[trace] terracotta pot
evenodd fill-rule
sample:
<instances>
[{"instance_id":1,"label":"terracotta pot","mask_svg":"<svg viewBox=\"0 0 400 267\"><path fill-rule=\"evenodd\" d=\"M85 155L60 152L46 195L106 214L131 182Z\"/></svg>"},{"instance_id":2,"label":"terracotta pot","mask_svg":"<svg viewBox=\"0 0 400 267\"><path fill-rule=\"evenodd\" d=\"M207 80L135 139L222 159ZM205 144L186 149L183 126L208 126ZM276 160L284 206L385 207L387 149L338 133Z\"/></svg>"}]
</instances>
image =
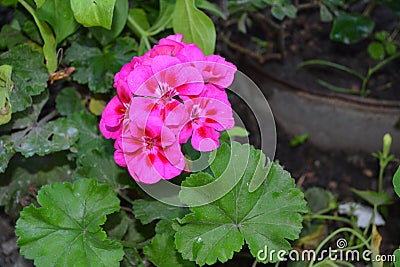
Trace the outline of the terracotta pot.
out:
<instances>
[{"instance_id":1,"label":"terracotta pot","mask_svg":"<svg viewBox=\"0 0 400 267\"><path fill-rule=\"evenodd\" d=\"M276 120L290 135L295 136L305 133L309 134L309 142L325 149L331 149L351 151L376 152L382 150L382 138L385 133L390 133L393 139L392 152L398 155L400 154L400 102L374 99L337 93L328 91L312 92L286 81L279 80L251 63L245 69L248 75L254 79L266 96Z\"/></svg>"}]
</instances>

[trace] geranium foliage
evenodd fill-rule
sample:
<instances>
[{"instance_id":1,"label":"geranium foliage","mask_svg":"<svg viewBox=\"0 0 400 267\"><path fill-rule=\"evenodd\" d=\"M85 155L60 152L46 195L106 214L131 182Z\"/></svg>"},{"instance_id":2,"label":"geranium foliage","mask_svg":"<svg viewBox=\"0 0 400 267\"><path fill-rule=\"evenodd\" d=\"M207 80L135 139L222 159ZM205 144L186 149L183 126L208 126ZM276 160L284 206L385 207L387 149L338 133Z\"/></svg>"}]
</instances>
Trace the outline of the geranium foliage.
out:
<instances>
[{"instance_id":1,"label":"geranium foliage","mask_svg":"<svg viewBox=\"0 0 400 267\"><path fill-rule=\"evenodd\" d=\"M256 170L263 167L259 165L260 151L233 143L234 155L243 159L242 155L249 153L248 163L246 171L231 191L218 200L206 205L189 208L192 212L174 224L174 228L177 232L175 236L177 249L182 253L184 258L196 261L199 265L212 264L218 260L224 262L233 257L233 253L240 251L246 241L253 256L256 257L258 251L263 249L265 245L269 251L273 250L277 251L281 250L288 251L291 247L288 241L298 238L301 228L302 217L300 213L306 212L306 203L300 190L295 187L294 181L284 169L274 162L266 179L254 192L249 192L249 183L258 175L265 176L265 172L261 173ZM181 192L181 198L188 199L185 195L191 193L190 187L202 186L211 183L223 173L226 166L221 166L220 162L228 163L231 150L226 144L217 150L216 163L210 165L215 178L207 173L192 174L182 185L188 187ZM275 262L279 259L275 257L268 260Z\"/></svg>"},{"instance_id":2,"label":"geranium foliage","mask_svg":"<svg viewBox=\"0 0 400 267\"><path fill-rule=\"evenodd\" d=\"M176 1L80 0L0 0L0 6L6 6L11 15L2 17L6 23L0 31L0 207L16 223L19 253L39 267L46 266L193 266L227 261L247 243L253 258L261 248L290 250L290 242L298 237L305 208L303 196L288 173L250 145L233 142L230 137L249 135L246 129L236 127L228 90L235 78L237 67L214 51L216 44L216 28L209 14L226 19L228 14L217 5L205 0ZM166 184L178 191L160 190L180 202L174 206L150 198L147 191ZM195 171L192 162L200 155L211 160L201 171Z\"/></svg>"},{"instance_id":3,"label":"geranium foliage","mask_svg":"<svg viewBox=\"0 0 400 267\"><path fill-rule=\"evenodd\" d=\"M70 266L74 265L87 266L119 266L119 262L123 256L122 246L117 242L108 239L104 231L100 227L106 220L106 215L119 210L119 200L109 185L101 185L95 180L82 179L73 184L67 183L56 183L42 187L38 195L38 203L42 206L38 208L32 205L24 209L16 226L16 233L20 236L18 243L21 248L21 253L28 258L35 259L36 266Z\"/></svg>"}]
</instances>

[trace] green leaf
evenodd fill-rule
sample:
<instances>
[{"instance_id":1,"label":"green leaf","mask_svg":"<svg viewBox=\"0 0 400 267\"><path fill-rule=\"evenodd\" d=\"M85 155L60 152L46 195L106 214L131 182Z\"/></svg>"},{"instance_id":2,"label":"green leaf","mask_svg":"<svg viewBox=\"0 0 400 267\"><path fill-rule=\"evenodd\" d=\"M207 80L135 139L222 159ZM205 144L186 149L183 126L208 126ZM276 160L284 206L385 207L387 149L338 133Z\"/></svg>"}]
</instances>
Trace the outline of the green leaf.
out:
<instances>
[{"instance_id":1,"label":"green leaf","mask_svg":"<svg viewBox=\"0 0 400 267\"><path fill-rule=\"evenodd\" d=\"M385 193L384 192L380 193L374 191L366 190L360 190L352 189L353 192L360 197L369 203L373 205L377 205L378 206L382 205L391 204L393 201L392 197L391 197Z\"/></svg>"},{"instance_id":2,"label":"green leaf","mask_svg":"<svg viewBox=\"0 0 400 267\"><path fill-rule=\"evenodd\" d=\"M331 31L330 36L331 40L341 42L345 44L352 44L357 42L368 37L372 32L374 28L375 24L374 20L359 14L349 14L345 13L335 18Z\"/></svg>"},{"instance_id":3,"label":"green leaf","mask_svg":"<svg viewBox=\"0 0 400 267\"><path fill-rule=\"evenodd\" d=\"M43 46L43 39L41 38L40 31L39 31L37 26L36 25L32 20L27 20L22 26L22 31L25 35L29 37L30 40L28 41L32 41L38 44L39 45Z\"/></svg>"},{"instance_id":4,"label":"green leaf","mask_svg":"<svg viewBox=\"0 0 400 267\"><path fill-rule=\"evenodd\" d=\"M110 186L98 184L94 179L85 179L72 183L56 183L42 187L38 194L38 203L42 206L38 208L32 205L23 209L16 225L16 232L19 237L18 242L22 255L29 259L34 259L36 266L118 266L124 254L121 244L108 238L100 226L105 223L107 215L119 210L119 200Z\"/></svg>"},{"instance_id":5,"label":"green leaf","mask_svg":"<svg viewBox=\"0 0 400 267\"><path fill-rule=\"evenodd\" d=\"M0 55L0 61L3 64L11 65L13 70L12 79L14 83L14 87L11 92L10 99L13 112L21 111L28 107L32 102L31 96L37 95L44 91L47 86L48 73L44 64L43 65L44 60L43 56L38 52L33 50L29 45L24 44L12 48L12 49Z\"/></svg>"},{"instance_id":6,"label":"green leaf","mask_svg":"<svg viewBox=\"0 0 400 267\"><path fill-rule=\"evenodd\" d=\"M37 16L35 9L28 3L24 1L19 1L20 4L24 6L24 7L30 14L33 18L43 40L44 45L43 46L43 54L45 58L46 62L46 66L49 73L56 71L57 65L56 42L53 33L48 25L45 21L40 20Z\"/></svg>"},{"instance_id":7,"label":"green leaf","mask_svg":"<svg viewBox=\"0 0 400 267\"><path fill-rule=\"evenodd\" d=\"M238 30L243 33L246 34L247 32L247 27L248 13L246 12L244 12L240 17L237 24L238 26Z\"/></svg>"},{"instance_id":8,"label":"green leaf","mask_svg":"<svg viewBox=\"0 0 400 267\"><path fill-rule=\"evenodd\" d=\"M116 0L111 28L108 30L101 27L92 27L88 29L93 35L103 46L113 41L116 37L120 35L125 26L127 19L128 15L128 11L129 5L128 0Z\"/></svg>"},{"instance_id":9,"label":"green leaf","mask_svg":"<svg viewBox=\"0 0 400 267\"><path fill-rule=\"evenodd\" d=\"M138 30L137 27L130 27L133 32L134 32L136 36L142 37L144 31L145 32L150 26L150 25L147 18L147 15L144 9L138 8L133 8L129 10L129 15L131 22L131 23L127 25L131 25L132 21L143 31ZM147 36L147 31L146 34Z\"/></svg>"},{"instance_id":10,"label":"green leaf","mask_svg":"<svg viewBox=\"0 0 400 267\"><path fill-rule=\"evenodd\" d=\"M143 251L146 256L155 266L164 267L184 267L195 266L194 262L185 261L175 248L174 240L174 236L175 232L171 227L172 222L167 220L162 220L157 223L156 230L156 234L153 238L143 249Z\"/></svg>"},{"instance_id":11,"label":"green leaf","mask_svg":"<svg viewBox=\"0 0 400 267\"><path fill-rule=\"evenodd\" d=\"M39 8L44 4L46 0L34 0L37 7L38 8Z\"/></svg>"},{"instance_id":12,"label":"green leaf","mask_svg":"<svg viewBox=\"0 0 400 267\"><path fill-rule=\"evenodd\" d=\"M389 33L386 31L378 31L380 32L376 32L374 36L375 38L376 39L382 42L386 41L389 37Z\"/></svg>"},{"instance_id":13,"label":"green leaf","mask_svg":"<svg viewBox=\"0 0 400 267\"><path fill-rule=\"evenodd\" d=\"M394 173L392 184L393 182L394 189L397 195L400 197L400 167L398 167L398 168L395 174Z\"/></svg>"},{"instance_id":14,"label":"green leaf","mask_svg":"<svg viewBox=\"0 0 400 267\"><path fill-rule=\"evenodd\" d=\"M71 7L75 17L76 21L86 27L99 26L103 27L107 29L111 29L111 27L113 16L113 12L116 0L100 0L102 1L96 0L87 1L75 0L71 0Z\"/></svg>"},{"instance_id":15,"label":"green leaf","mask_svg":"<svg viewBox=\"0 0 400 267\"><path fill-rule=\"evenodd\" d=\"M283 7L283 11L287 17L288 16L290 18L296 18L297 13L297 9L294 5L288 4L289 5L284 5Z\"/></svg>"},{"instance_id":16,"label":"green leaf","mask_svg":"<svg viewBox=\"0 0 400 267\"><path fill-rule=\"evenodd\" d=\"M136 218L140 220L142 224L147 224L155 220L159 219L168 220L172 220L177 218L181 218L189 212L186 208L171 206L167 204L158 201L152 200L147 200L142 199L134 201L132 208Z\"/></svg>"},{"instance_id":17,"label":"green leaf","mask_svg":"<svg viewBox=\"0 0 400 267\"><path fill-rule=\"evenodd\" d=\"M40 114L41 110L48 100L49 96L48 90L45 90L39 95L32 97L32 105L23 111L19 112L13 114L12 120L7 124L0 127L0 131L4 131L19 130L31 127L36 124Z\"/></svg>"},{"instance_id":18,"label":"green leaf","mask_svg":"<svg viewBox=\"0 0 400 267\"><path fill-rule=\"evenodd\" d=\"M329 22L333 20L333 16L331 12L329 10L325 5L321 4L320 7L320 15L321 21L325 22Z\"/></svg>"},{"instance_id":19,"label":"green leaf","mask_svg":"<svg viewBox=\"0 0 400 267\"><path fill-rule=\"evenodd\" d=\"M307 212L306 205L301 191L295 187L294 181L287 172L282 169L277 163L273 163L266 180L252 193L247 189L254 175L261 175L257 171L259 164L260 152L249 146L233 143L234 148L232 152L233 160L237 157L243 161L247 158L246 154L249 153L248 162L244 174L234 188L217 200L205 205L196 207L190 207L191 212L172 226L176 229L175 242L177 248L182 254L184 259L194 260L198 265L213 264L218 260L224 262L233 257L233 253L241 249L245 240L248 245L253 256L257 257L257 252L266 245L269 251L274 250L284 250L288 251L291 247L288 241L298 238L301 228L302 217L300 213ZM215 159L211 165L212 172L217 177L228 175L233 178L229 169L231 149L224 143L217 151ZM200 187L215 181L211 175L204 173L197 173L190 176L183 184L183 188L180 195L181 201L187 204L186 200L193 191L189 187ZM278 259L275 254L272 259L266 259L276 263ZM221 186L219 190L225 190ZM198 197L192 194L192 198Z\"/></svg>"},{"instance_id":20,"label":"green leaf","mask_svg":"<svg viewBox=\"0 0 400 267\"><path fill-rule=\"evenodd\" d=\"M134 247L130 248L125 248L125 254L124 259L121 264L121 267L133 267L131 266L140 267L146 267L147 261L144 259L142 259L142 255L139 252L137 248L132 248Z\"/></svg>"},{"instance_id":21,"label":"green leaf","mask_svg":"<svg viewBox=\"0 0 400 267\"><path fill-rule=\"evenodd\" d=\"M5 171L6 169L10 160L13 156L15 153L12 148L13 144L13 143L10 136L5 136L5 135L0 137L0 173L6 172Z\"/></svg>"},{"instance_id":22,"label":"green leaf","mask_svg":"<svg viewBox=\"0 0 400 267\"><path fill-rule=\"evenodd\" d=\"M283 20L285 16L285 13L282 6L278 5L273 5L271 9L271 13L275 18L279 20Z\"/></svg>"},{"instance_id":23,"label":"green leaf","mask_svg":"<svg viewBox=\"0 0 400 267\"><path fill-rule=\"evenodd\" d=\"M127 260L129 255L133 256L132 253L136 254L130 249L134 248L141 248L144 246L140 243L150 239L154 234L154 225L149 225L145 226L141 224L138 220L133 217L131 212L120 211L107 216L107 221L103 228L106 230L108 236L112 239L124 242L125 253L125 260ZM122 266L132 266L132 261L128 260L127 264L122 263ZM142 261L140 256L139 258L141 263ZM134 266L138 266L137 262Z\"/></svg>"},{"instance_id":24,"label":"green leaf","mask_svg":"<svg viewBox=\"0 0 400 267\"><path fill-rule=\"evenodd\" d=\"M30 202L34 202L35 192L42 186L54 182L58 182L71 181L71 168L67 165L57 165L55 166L51 166L50 169L44 169L34 172L18 166L11 174L11 182L6 186L0 188L0 206L5 206L5 212L12 217L16 218L23 207L23 200L29 204ZM43 162L43 158L41 158L41 162L35 159L29 162L34 164ZM46 164L50 164L49 160L46 158Z\"/></svg>"},{"instance_id":25,"label":"green leaf","mask_svg":"<svg viewBox=\"0 0 400 267\"><path fill-rule=\"evenodd\" d=\"M74 143L78 138L78 130L71 120L64 118L58 118L60 119L43 124L39 123L33 127L27 135L22 139L18 145L14 147L15 151L19 152L26 157L34 156L32 155L36 154L42 156L54 152L69 149Z\"/></svg>"},{"instance_id":26,"label":"green leaf","mask_svg":"<svg viewBox=\"0 0 400 267\"><path fill-rule=\"evenodd\" d=\"M373 42L369 44L368 48L368 52L372 59L379 60L380 60L384 59L385 55L385 50L382 44L377 42Z\"/></svg>"},{"instance_id":27,"label":"green leaf","mask_svg":"<svg viewBox=\"0 0 400 267\"><path fill-rule=\"evenodd\" d=\"M397 50L397 46L395 44L391 43L386 43L385 45L385 49L388 55L393 55L395 54Z\"/></svg>"},{"instance_id":28,"label":"green leaf","mask_svg":"<svg viewBox=\"0 0 400 267\"><path fill-rule=\"evenodd\" d=\"M303 134L296 136L290 140L290 146L292 147L296 147L300 145L305 143L309 137L308 133L303 133Z\"/></svg>"},{"instance_id":29,"label":"green leaf","mask_svg":"<svg viewBox=\"0 0 400 267\"><path fill-rule=\"evenodd\" d=\"M118 38L114 44L103 52L98 47L90 47L74 43L71 46L66 52L65 62L70 65L76 67L76 71L72 74L72 78L79 83L83 84L88 83L90 90L96 93L104 93L109 91L112 87L115 73L119 71L122 66L131 60L137 47L137 43L134 39L127 37Z\"/></svg>"},{"instance_id":30,"label":"green leaf","mask_svg":"<svg viewBox=\"0 0 400 267\"><path fill-rule=\"evenodd\" d=\"M167 28L171 21L173 17L175 6L175 5L174 1L166 0L161 0L159 1L160 5L159 12L157 19L148 31L147 31L150 36L156 35L162 31L166 28Z\"/></svg>"},{"instance_id":31,"label":"green leaf","mask_svg":"<svg viewBox=\"0 0 400 267\"><path fill-rule=\"evenodd\" d=\"M228 130L227 131L229 136L234 137L245 137L249 136L249 132L245 129L241 127L235 126L232 129Z\"/></svg>"},{"instance_id":32,"label":"green leaf","mask_svg":"<svg viewBox=\"0 0 400 267\"><path fill-rule=\"evenodd\" d=\"M50 24L54 31L56 39L56 43L60 43L62 41L67 37L76 31L79 25L75 20L73 14L71 7L70 1L60 0L46 0L37 10L36 12L39 19L47 21Z\"/></svg>"},{"instance_id":33,"label":"green leaf","mask_svg":"<svg viewBox=\"0 0 400 267\"><path fill-rule=\"evenodd\" d=\"M0 68L0 125L8 123L11 119L11 114L12 112L10 102L10 93L12 89L13 85L11 78L12 71L12 67L9 65L1 65Z\"/></svg>"},{"instance_id":34,"label":"green leaf","mask_svg":"<svg viewBox=\"0 0 400 267\"><path fill-rule=\"evenodd\" d=\"M25 36L22 33L17 20L13 20L10 24L5 25L1 28L0 35L0 48L4 50L9 49L20 44L26 43L29 39Z\"/></svg>"},{"instance_id":35,"label":"green leaf","mask_svg":"<svg viewBox=\"0 0 400 267\"><path fill-rule=\"evenodd\" d=\"M215 15L216 15L225 20L227 19L227 17L220 9L216 4L212 3L207 0L195 0L195 4L198 8L206 10Z\"/></svg>"},{"instance_id":36,"label":"green leaf","mask_svg":"<svg viewBox=\"0 0 400 267\"><path fill-rule=\"evenodd\" d=\"M312 188L307 189L304 194L307 201L307 204L311 212L315 214L322 214L328 211L337 207L337 203L335 198L330 191L320 188L316 187L312 187Z\"/></svg>"},{"instance_id":37,"label":"green leaf","mask_svg":"<svg viewBox=\"0 0 400 267\"><path fill-rule=\"evenodd\" d=\"M205 55L211 55L214 51L216 39L216 34L215 27L211 19L204 13L196 8L193 0L177 0L176 2L173 19L173 28L176 33L180 33L184 35L184 41L191 43L195 43L202 50Z\"/></svg>"},{"instance_id":38,"label":"green leaf","mask_svg":"<svg viewBox=\"0 0 400 267\"><path fill-rule=\"evenodd\" d=\"M107 222L104 226L104 230L106 230L107 234L111 239L118 240L123 240L123 239L127 232L132 219L129 218L124 211L120 211L120 212L110 214L107 218Z\"/></svg>"},{"instance_id":39,"label":"green leaf","mask_svg":"<svg viewBox=\"0 0 400 267\"><path fill-rule=\"evenodd\" d=\"M100 147L107 151L107 144L111 144L105 140L102 136L99 131L98 121L97 117L91 114L85 110L82 111L72 114L69 118L74 124L77 128L79 132L79 139L74 146L78 153L79 157L86 154L91 151ZM108 151L110 155L113 154L113 150Z\"/></svg>"},{"instance_id":40,"label":"green leaf","mask_svg":"<svg viewBox=\"0 0 400 267\"><path fill-rule=\"evenodd\" d=\"M104 100L95 96L91 98L89 102L88 108L91 113L97 116L101 116L101 115L107 104L108 103Z\"/></svg>"},{"instance_id":41,"label":"green leaf","mask_svg":"<svg viewBox=\"0 0 400 267\"><path fill-rule=\"evenodd\" d=\"M400 267L400 249L396 249L393 253L394 257L395 255L395 259L394 266L396 267Z\"/></svg>"},{"instance_id":42,"label":"green leaf","mask_svg":"<svg viewBox=\"0 0 400 267\"><path fill-rule=\"evenodd\" d=\"M0 0L0 6L11 6L15 7L18 3L18 0Z\"/></svg>"},{"instance_id":43,"label":"green leaf","mask_svg":"<svg viewBox=\"0 0 400 267\"><path fill-rule=\"evenodd\" d=\"M85 109L83 108L85 108L80 95L74 87L65 87L67 88L63 88L61 92L57 95L56 100L56 106L57 110L61 115L66 116L67 116Z\"/></svg>"},{"instance_id":44,"label":"green leaf","mask_svg":"<svg viewBox=\"0 0 400 267\"><path fill-rule=\"evenodd\" d=\"M79 156L77 163L78 166L73 175L75 180L79 179L88 178L96 178L101 182L110 184L114 188L126 188L128 185L133 183L132 178L127 174L126 169L121 168L114 162L113 155L112 151L103 149L99 150L93 150Z\"/></svg>"}]
</instances>

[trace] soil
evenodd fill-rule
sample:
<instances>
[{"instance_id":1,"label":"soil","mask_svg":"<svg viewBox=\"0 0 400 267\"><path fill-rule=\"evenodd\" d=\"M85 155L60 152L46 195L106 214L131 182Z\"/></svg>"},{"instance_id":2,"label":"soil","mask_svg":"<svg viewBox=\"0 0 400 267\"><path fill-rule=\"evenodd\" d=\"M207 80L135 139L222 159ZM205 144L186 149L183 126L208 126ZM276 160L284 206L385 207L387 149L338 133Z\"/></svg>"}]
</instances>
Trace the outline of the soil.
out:
<instances>
[{"instance_id":1,"label":"soil","mask_svg":"<svg viewBox=\"0 0 400 267\"><path fill-rule=\"evenodd\" d=\"M346 73L327 67L317 66L298 68L298 65L304 61L314 59L320 59L337 63L348 67L365 75L370 67L376 65L379 61L371 59L367 52L368 46L374 39L369 38L352 45L347 45L329 40L329 36L332 24L321 22L318 8L300 11L294 20L284 20L281 24L271 19L263 12L251 16L252 25L248 30L248 34L244 34L238 31L236 22L228 21L224 26L220 26L225 37L221 38L219 45L220 51L224 51L229 59L234 58L241 61L251 62L272 78L284 81L306 90L332 92L317 82L319 78L334 85L355 91L359 91L362 83L360 79ZM397 86L400 82L400 60L398 59L386 65L379 71L373 75L368 84L369 97L390 100L400 100L400 91ZM400 17L395 15L389 8L379 7L374 10L372 16L375 20L375 31L385 30L391 32L400 24ZM255 37L262 41L267 41L268 45L264 48L253 41ZM396 36L398 41L400 36Z\"/></svg>"}]
</instances>

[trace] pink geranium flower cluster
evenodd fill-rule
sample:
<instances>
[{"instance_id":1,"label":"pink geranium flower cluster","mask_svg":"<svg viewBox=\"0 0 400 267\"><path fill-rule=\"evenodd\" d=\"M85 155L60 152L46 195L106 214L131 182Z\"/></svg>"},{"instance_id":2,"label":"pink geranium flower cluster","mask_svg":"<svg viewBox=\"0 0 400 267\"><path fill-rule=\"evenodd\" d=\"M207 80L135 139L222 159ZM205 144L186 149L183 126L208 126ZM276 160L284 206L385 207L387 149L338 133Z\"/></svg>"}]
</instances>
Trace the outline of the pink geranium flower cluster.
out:
<instances>
[{"instance_id":1,"label":"pink geranium flower cluster","mask_svg":"<svg viewBox=\"0 0 400 267\"><path fill-rule=\"evenodd\" d=\"M155 183L162 179L170 179L180 174L185 167L185 158L181 151L181 144L186 143L191 137L191 144L198 151L212 151L219 146L219 131L233 128L234 123L232 111L225 89L231 85L237 68L222 57L216 55L204 56L201 50L195 45L182 42L183 35L177 34L163 39L143 56L134 58L128 63L115 75L114 84L117 94L107 105L102 114L100 125L100 130L105 137L115 139L115 150L114 158L117 164L128 168L130 174L136 181L149 184Z\"/></svg>"}]
</instances>

